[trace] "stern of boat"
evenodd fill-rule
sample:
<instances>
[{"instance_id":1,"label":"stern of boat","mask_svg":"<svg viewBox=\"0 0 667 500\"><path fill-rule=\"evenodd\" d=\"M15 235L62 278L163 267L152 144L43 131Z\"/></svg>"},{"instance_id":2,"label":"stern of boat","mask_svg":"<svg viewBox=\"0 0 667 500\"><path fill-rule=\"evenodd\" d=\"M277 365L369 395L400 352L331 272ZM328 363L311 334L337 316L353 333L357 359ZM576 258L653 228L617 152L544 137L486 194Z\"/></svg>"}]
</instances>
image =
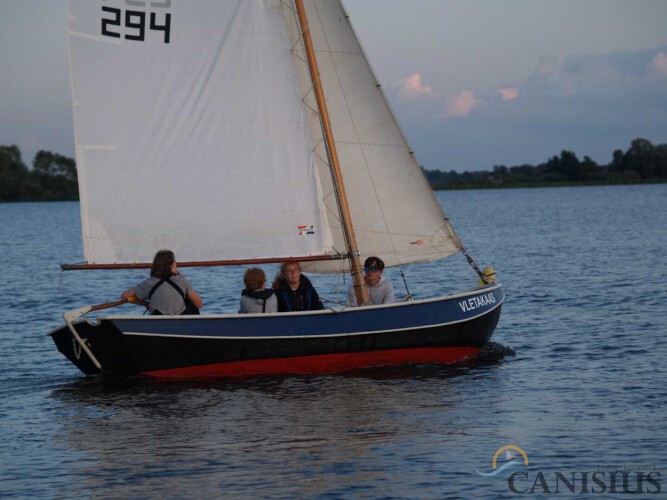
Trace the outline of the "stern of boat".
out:
<instances>
[{"instance_id":1,"label":"stern of boat","mask_svg":"<svg viewBox=\"0 0 667 500\"><path fill-rule=\"evenodd\" d=\"M103 374L124 375L133 375L137 373L130 353L127 348L122 334L111 322L103 320L95 323L85 320L73 322L72 326L81 340L76 338L69 327L65 325L49 333L57 348L66 358L86 375L99 375ZM81 343L85 343L85 348Z\"/></svg>"}]
</instances>

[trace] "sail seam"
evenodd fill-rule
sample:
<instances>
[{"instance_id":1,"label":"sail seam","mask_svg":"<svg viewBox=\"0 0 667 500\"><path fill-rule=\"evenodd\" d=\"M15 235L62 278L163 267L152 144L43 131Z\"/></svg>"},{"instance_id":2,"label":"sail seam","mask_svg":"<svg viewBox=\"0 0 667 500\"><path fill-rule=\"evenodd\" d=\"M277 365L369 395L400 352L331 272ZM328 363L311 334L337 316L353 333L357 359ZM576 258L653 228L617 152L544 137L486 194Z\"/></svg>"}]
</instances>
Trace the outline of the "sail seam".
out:
<instances>
[{"instance_id":1,"label":"sail seam","mask_svg":"<svg viewBox=\"0 0 667 500\"><path fill-rule=\"evenodd\" d=\"M122 40L118 40L113 38L107 37L98 36L80 32L69 30L68 33L70 36L79 38L86 39L109 44L114 45L122 45Z\"/></svg>"}]
</instances>

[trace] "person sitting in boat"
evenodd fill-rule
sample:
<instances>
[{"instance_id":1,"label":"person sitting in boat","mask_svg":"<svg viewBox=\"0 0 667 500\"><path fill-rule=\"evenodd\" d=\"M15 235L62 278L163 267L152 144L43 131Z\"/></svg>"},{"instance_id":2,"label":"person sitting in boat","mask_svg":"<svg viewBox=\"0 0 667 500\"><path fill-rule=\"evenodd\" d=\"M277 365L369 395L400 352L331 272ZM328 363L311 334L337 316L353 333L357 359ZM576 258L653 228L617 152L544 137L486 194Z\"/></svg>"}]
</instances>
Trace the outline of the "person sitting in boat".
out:
<instances>
[{"instance_id":1,"label":"person sitting in boat","mask_svg":"<svg viewBox=\"0 0 667 500\"><path fill-rule=\"evenodd\" d=\"M301 273L300 265L296 262L287 262L282 265L273 283L273 288L277 298L278 304L278 312L288 312L318 310L325 309L317 292L307 277Z\"/></svg>"},{"instance_id":2,"label":"person sitting in boat","mask_svg":"<svg viewBox=\"0 0 667 500\"><path fill-rule=\"evenodd\" d=\"M264 271L258 268L251 268L245 271L243 279L245 287L241 294L239 314L254 313L273 313L278 311L278 302L273 290L265 288L266 282L266 277Z\"/></svg>"},{"instance_id":3,"label":"person sitting in boat","mask_svg":"<svg viewBox=\"0 0 667 500\"><path fill-rule=\"evenodd\" d=\"M148 303L148 309L152 315L167 315L198 314L203 302L201 296L195 292L188 280L178 271L174 253L169 250L159 250L155 255L151 270L151 277L120 294L122 299L129 299L134 296L142 303Z\"/></svg>"},{"instance_id":4,"label":"person sitting in boat","mask_svg":"<svg viewBox=\"0 0 667 500\"><path fill-rule=\"evenodd\" d=\"M383 270L385 266L383 261L378 256L371 256L366 259L364 263L364 280L370 292L370 299L371 305L388 304L395 302L394 294L394 290L391 282L382 279ZM353 306L357 306L357 300L353 282L348 289L347 300L347 305Z\"/></svg>"}]
</instances>

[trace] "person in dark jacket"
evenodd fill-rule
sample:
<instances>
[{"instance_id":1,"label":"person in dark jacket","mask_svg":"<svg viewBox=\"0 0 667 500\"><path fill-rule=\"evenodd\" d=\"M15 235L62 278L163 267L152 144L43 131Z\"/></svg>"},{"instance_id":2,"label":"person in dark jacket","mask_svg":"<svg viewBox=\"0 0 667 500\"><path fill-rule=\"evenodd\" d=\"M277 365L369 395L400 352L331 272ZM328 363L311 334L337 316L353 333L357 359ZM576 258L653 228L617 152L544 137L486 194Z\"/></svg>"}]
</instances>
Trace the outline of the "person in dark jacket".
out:
<instances>
[{"instance_id":1,"label":"person in dark jacket","mask_svg":"<svg viewBox=\"0 0 667 500\"><path fill-rule=\"evenodd\" d=\"M324 309L317 292L307 277L301 273L300 266L297 262L289 262L283 264L273 283L273 288L278 301L278 312L290 312L316 310Z\"/></svg>"}]
</instances>

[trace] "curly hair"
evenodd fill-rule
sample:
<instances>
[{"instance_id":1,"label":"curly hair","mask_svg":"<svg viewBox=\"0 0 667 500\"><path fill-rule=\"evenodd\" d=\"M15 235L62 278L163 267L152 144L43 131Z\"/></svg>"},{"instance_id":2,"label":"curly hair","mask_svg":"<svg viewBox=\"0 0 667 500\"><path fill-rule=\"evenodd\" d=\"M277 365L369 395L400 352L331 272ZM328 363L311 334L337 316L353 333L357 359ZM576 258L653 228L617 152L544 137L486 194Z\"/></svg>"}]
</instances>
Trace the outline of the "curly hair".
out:
<instances>
[{"instance_id":1,"label":"curly hair","mask_svg":"<svg viewBox=\"0 0 667 500\"><path fill-rule=\"evenodd\" d=\"M288 261L281 264L280 268L273 281L272 286L275 289L279 288L281 280L285 278L285 271L286 267L292 264L296 264L300 272L301 268L299 262Z\"/></svg>"},{"instance_id":2,"label":"curly hair","mask_svg":"<svg viewBox=\"0 0 667 500\"><path fill-rule=\"evenodd\" d=\"M256 290L262 288L266 281L266 276L263 270L258 268L248 268L244 274L243 281L246 288L250 290Z\"/></svg>"},{"instance_id":3,"label":"curly hair","mask_svg":"<svg viewBox=\"0 0 667 500\"><path fill-rule=\"evenodd\" d=\"M176 259L174 253L170 250L163 249L158 251L155 255L151 269L151 276L161 279L167 279L172 275L171 268Z\"/></svg>"}]
</instances>

